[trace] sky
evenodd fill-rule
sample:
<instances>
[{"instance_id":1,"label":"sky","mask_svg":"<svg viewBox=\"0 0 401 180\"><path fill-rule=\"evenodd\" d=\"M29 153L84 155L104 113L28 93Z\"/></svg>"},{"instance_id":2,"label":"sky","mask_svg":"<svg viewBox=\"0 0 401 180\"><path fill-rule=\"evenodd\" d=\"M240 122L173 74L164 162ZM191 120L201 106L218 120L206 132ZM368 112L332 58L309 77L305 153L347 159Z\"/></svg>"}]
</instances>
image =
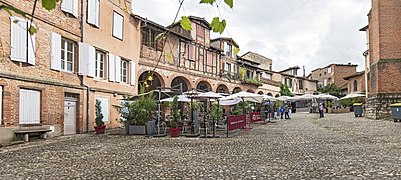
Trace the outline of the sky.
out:
<instances>
[{"instance_id":1,"label":"sky","mask_svg":"<svg viewBox=\"0 0 401 180\"><path fill-rule=\"evenodd\" d=\"M367 15L371 7L371 0L235 0L233 9L226 6L222 0L216 0L221 3L219 7L198 3L201 0L185 0L179 13L179 17L192 15L202 17L209 22L215 17L221 17L227 21L226 29L222 34L216 33L211 33L211 38L224 37L232 37L240 47L239 56L249 51L255 52L273 60L273 71L279 71L294 66L305 67L307 76L314 69L327 66L332 63L338 63L343 64L350 63L358 65L357 70L361 72L364 68L364 58L362 54L367 48L365 33L358 30L367 25ZM165 26L172 23L179 7L179 0L132 0L133 13Z\"/></svg>"}]
</instances>

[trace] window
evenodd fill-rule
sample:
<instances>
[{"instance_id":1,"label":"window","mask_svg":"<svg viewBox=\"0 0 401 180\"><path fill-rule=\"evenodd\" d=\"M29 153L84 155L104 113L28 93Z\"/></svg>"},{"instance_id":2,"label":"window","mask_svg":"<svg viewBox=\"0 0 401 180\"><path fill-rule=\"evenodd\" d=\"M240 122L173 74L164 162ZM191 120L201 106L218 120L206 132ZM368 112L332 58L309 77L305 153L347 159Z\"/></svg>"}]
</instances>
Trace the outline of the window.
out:
<instances>
[{"instance_id":1,"label":"window","mask_svg":"<svg viewBox=\"0 0 401 180\"><path fill-rule=\"evenodd\" d=\"M72 14L74 17L78 17L78 0L63 0L61 4L61 10L68 13Z\"/></svg>"},{"instance_id":2,"label":"window","mask_svg":"<svg viewBox=\"0 0 401 180\"><path fill-rule=\"evenodd\" d=\"M357 88L358 85L357 80L354 80L353 86L354 86L353 92L354 90L354 92L358 91L358 86Z\"/></svg>"},{"instance_id":3,"label":"window","mask_svg":"<svg viewBox=\"0 0 401 180\"><path fill-rule=\"evenodd\" d=\"M103 122L105 122L109 121L109 99L104 97L96 97L96 101L100 101L101 111L103 115Z\"/></svg>"},{"instance_id":4,"label":"window","mask_svg":"<svg viewBox=\"0 0 401 180\"><path fill-rule=\"evenodd\" d=\"M40 98L41 94L40 91L25 89L20 89L19 113L19 124L39 124L40 122L40 116L41 102Z\"/></svg>"},{"instance_id":5,"label":"window","mask_svg":"<svg viewBox=\"0 0 401 180\"><path fill-rule=\"evenodd\" d=\"M299 80L299 89L303 89L303 80Z\"/></svg>"},{"instance_id":6,"label":"window","mask_svg":"<svg viewBox=\"0 0 401 180\"><path fill-rule=\"evenodd\" d=\"M75 45L73 42L63 38L61 40L61 70L67 71L69 72L73 72L74 68L74 61L75 49Z\"/></svg>"},{"instance_id":7,"label":"window","mask_svg":"<svg viewBox=\"0 0 401 180\"><path fill-rule=\"evenodd\" d=\"M231 45L227 43L223 44L225 45L224 50L225 48L225 55L231 57L232 57L232 45Z\"/></svg>"},{"instance_id":8,"label":"window","mask_svg":"<svg viewBox=\"0 0 401 180\"><path fill-rule=\"evenodd\" d=\"M25 62L31 64L31 65L35 65L35 35L30 35L30 33L28 33L28 29L30 25L30 21L27 20L22 18L16 17L10 17L11 25L10 24L11 36L10 43L11 50L10 59L13 61Z\"/></svg>"},{"instance_id":9,"label":"window","mask_svg":"<svg viewBox=\"0 0 401 180\"><path fill-rule=\"evenodd\" d=\"M97 51L96 52L95 70L95 77L100 78L104 79L103 78L106 76L104 74L105 70L104 72L105 66L105 54L103 52Z\"/></svg>"},{"instance_id":10,"label":"window","mask_svg":"<svg viewBox=\"0 0 401 180\"><path fill-rule=\"evenodd\" d=\"M324 79L324 81L323 85L326 86L327 86L328 82L327 84L327 79Z\"/></svg>"},{"instance_id":11,"label":"window","mask_svg":"<svg viewBox=\"0 0 401 180\"><path fill-rule=\"evenodd\" d=\"M112 31L113 37L115 37L121 40L123 39L123 20L124 20L123 16L117 13L118 12L113 12L113 27Z\"/></svg>"},{"instance_id":12,"label":"window","mask_svg":"<svg viewBox=\"0 0 401 180\"><path fill-rule=\"evenodd\" d=\"M297 69L293 69L293 75L297 76Z\"/></svg>"},{"instance_id":13,"label":"window","mask_svg":"<svg viewBox=\"0 0 401 180\"><path fill-rule=\"evenodd\" d=\"M202 26L198 24L196 26L197 30L196 28L197 36L198 36L202 38L205 38L205 28Z\"/></svg>"},{"instance_id":14,"label":"window","mask_svg":"<svg viewBox=\"0 0 401 180\"><path fill-rule=\"evenodd\" d=\"M285 78L285 82L288 87L288 88L292 88L292 79L288 78Z\"/></svg>"},{"instance_id":15,"label":"window","mask_svg":"<svg viewBox=\"0 0 401 180\"><path fill-rule=\"evenodd\" d=\"M331 67L329 67L327 72L328 72L329 75L330 73L331 75L332 71Z\"/></svg>"},{"instance_id":16,"label":"window","mask_svg":"<svg viewBox=\"0 0 401 180\"><path fill-rule=\"evenodd\" d=\"M99 0L88 0L87 17L87 22L90 24L95 25L93 26L99 27Z\"/></svg>"},{"instance_id":17,"label":"window","mask_svg":"<svg viewBox=\"0 0 401 180\"><path fill-rule=\"evenodd\" d=\"M120 69L121 75L121 81L127 83L128 83L127 75L128 73L128 69L127 71L128 67L128 61L124 60L121 60L121 71Z\"/></svg>"}]
</instances>

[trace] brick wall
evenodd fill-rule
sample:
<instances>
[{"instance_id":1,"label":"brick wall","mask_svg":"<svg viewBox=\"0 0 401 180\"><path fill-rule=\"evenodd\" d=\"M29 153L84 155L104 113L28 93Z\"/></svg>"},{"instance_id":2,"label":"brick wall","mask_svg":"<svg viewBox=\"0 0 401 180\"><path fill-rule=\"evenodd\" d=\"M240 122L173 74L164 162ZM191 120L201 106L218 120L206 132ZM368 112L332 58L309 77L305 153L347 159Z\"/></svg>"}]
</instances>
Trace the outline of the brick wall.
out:
<instances>
[{"instance_id":1,"label":"brick wall","mask_svg":"<svg viewBox=\"0 0 401 180\"><path fill-rule=\"evenodd\" d=\"M352 66L344 65L334 65L333 72L333 80L334 84L338 87L340 87L345 84L347 84L347 80L344 79L344 77L350 76L356 73L356 66L350 65Z\"/></svg>"}]
</instances>

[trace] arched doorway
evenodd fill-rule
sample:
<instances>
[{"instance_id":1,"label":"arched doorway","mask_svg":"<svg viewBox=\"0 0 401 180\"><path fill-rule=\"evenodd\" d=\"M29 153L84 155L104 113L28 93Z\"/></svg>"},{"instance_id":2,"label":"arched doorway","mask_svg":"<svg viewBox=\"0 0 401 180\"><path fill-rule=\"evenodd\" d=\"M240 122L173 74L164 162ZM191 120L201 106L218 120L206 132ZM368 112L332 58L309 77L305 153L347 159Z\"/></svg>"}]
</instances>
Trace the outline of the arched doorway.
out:
<instances>
[{"instance_id":1,"label":"arched doorway","mask_svg":"<svg viewBox=\"0 0 401 180\"><path fill-rule=\"evenodd\" d=\"M265 94L261 91L259 91L258 94L262 95Z\"/></svg>"},{"instance_id":2,"label":"arched doorway","mask_svg":"<svg viewBox=\"0 0 401 180\"><path fill-rule=\"evenodd\" d=\"M202 91L207 92L211 90L211 86L208 82L204 81L200 81L202 82L199 82L196 88L197 89Z\"/></svg>"},{"instance_id":3,"label":"arched doorway","mask_svg":"<svg viewBox=\"0 0 401 180\"><path fill-rule=\"evenodd\" d=\"M254 91L250 89L248 89L247 92L254 93Z\"/></svg>"},{"instance_id":4,"label":"arched doorway","mask_svg":"<svg viewBox=\"0 0 401 180\"><path fill-rule=\"evenodd\" d=\"M221 93L228 94L229 92L228 87L225 85L224 84L220 84L217 88L216 93Z\"/></svg>"},{"instance_id":5,"label":"arched doorway","mask_svg":"<svg viewBox=\"0 0 401 180\"><path fill-rule=\"evenodd\" d=\"M184 92L189 91L190 87L191 88L189 84L189 82L185 77L179 76L177 77L176 77L172 80L171 85L171 87L178 88L179 88L179 85L182 84L182 91Z\"/></svg>"},{"instance_id":6,"label":"arched doorway","mask_svg":"<svg viewBox=\"0 0 401 180\"><path fill-rule=\"evenodd\" d=\"M232 94L240 92L243 90L239 87L235 87L232 92L234 93Z\"/></svg>"},{"instance_id":7,"label":"arched doorway","mask_svg":"<svg viewBox=\"0 0 401 180\"><path fill-rule=\"evenodd\" d=\"M164 82L162 78L158 73L155 72L154 71L152 76L153 80L151 81L146 81L149 86L146 89L145 87L145 92L148 92L154 90L158 87L164 87ZM149 73L152 73L151 71L147 71L143 73L139 76L139 77L138 81L140 85L138 85L138 93L142 93L140 91L141 87L143 81L144 83L147 77L148 77Z\"/></svg>"},{"instance_id":8,"label":"arched doorway","mask_svg":"<svg viewBox=\"0 0 401 180\"><path fill-rule=\"evenodd\" d=\"M273 94L270 92L266 94L269 96L272 96L273 98Z\"/></svg>"}]
</instances>

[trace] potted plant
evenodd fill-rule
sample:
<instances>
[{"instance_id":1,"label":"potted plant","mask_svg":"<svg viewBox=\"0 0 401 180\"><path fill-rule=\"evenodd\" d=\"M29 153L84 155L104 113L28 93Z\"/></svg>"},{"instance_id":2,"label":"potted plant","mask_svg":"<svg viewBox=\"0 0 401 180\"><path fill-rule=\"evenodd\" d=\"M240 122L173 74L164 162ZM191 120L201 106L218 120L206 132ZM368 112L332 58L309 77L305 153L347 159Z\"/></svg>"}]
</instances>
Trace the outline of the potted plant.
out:
<instances>
[{"instance_id":1,"label":"potted plant","mask_svg":"<svg viewBox=\"0 0 401 180\"><path fill-rule=\"evenodd\" d=\"M171 104L171 108L172 118L170 123L170 127L169 132L171 137L178 137L180 133L180 128L178 127L178 123L180 116L179 112L178 111L178 96L174 96L173 101Z\"/></svg>"},{"instance_id":2,"label":"potted plant","mask_svg":"<svg viewBox=\"0 0 401 180\"><path fill-rule=\"evenodd\" d=\"M137 97L133 98L128 98L128 100L121 103L121 107L116 107L117 111L121 114L121 120L126 123L126 128L128 129L127 133L132 134L145 135L147 131L146 130L146 124L149 120L152 111L156 110L157 106L156 100L154 94L151 92L147 94L144 93L144 89L141 89L141 95Z\"/></svg>"},{"instance_id":3,"label":"potted plant","mask_svg":"<svg viewBox=\"0 0 401 180\"><path fill-rule=\"evenodd\" d=\"M95 120L96 126L94 127L96 132L96 134L102 134L106 131L105 130L106 125L105 127L104 122L103 120L104 116L101 111L101 102L100 100L96 100L95 109L95 113L96 115Z\"/></svg>"}]
</instances>

